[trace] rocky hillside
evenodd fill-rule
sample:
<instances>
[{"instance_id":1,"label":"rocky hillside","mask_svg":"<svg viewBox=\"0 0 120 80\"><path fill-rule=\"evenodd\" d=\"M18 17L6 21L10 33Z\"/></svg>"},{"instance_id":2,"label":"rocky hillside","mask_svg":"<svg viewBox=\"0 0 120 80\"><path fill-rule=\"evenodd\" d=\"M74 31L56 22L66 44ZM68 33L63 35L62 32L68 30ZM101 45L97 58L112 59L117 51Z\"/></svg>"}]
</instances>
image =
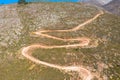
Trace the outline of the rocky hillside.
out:
<instances>
[{"instance_id":1,"label":"rocky hillside","mask_svg":"<svg viewBox=\"0 0 120 80\"><path fill-rule=\"evenodd\" d=\"M83 80L88 80L87 78L83 78L82 74L86 74L85 72L81 74L78 73L73 71L67 72L61 71L61 70L39 64L37 64L29 60L25 57L22 54L22 52L23 48L28 46L32 44L39 44L48 46L57 45L57 46L64 45L66 45L77 44L81 42L75 41L62 41L54 39L49 38L51 37L46 37L33 34L34 31L43 30L68 30L73 28L85 22L87 23L82 25L78 30L71 32L52 32L54 33L49 32L46 34L53 36L59 37L64 39L67 38L75 39L77 37L85 37L90 39L90 43L88 45L90 46L81 47L69 48L63 48L43 49L39 48L33 51L33 56L40 60L57 65L64 66L76 66L76 65L84 68L91 72L88 74L92 75L92 79L95 80L120 80L120 45L120 27L119 29L120 23L120 17L110 14L105 11L89 5L80 3L30 3L28 4L22 4L8 5L0 6L0 62L0 80L80 80L85 79ZM86 41L82 43L84 44Z\"/></svg>"}]
</instances>

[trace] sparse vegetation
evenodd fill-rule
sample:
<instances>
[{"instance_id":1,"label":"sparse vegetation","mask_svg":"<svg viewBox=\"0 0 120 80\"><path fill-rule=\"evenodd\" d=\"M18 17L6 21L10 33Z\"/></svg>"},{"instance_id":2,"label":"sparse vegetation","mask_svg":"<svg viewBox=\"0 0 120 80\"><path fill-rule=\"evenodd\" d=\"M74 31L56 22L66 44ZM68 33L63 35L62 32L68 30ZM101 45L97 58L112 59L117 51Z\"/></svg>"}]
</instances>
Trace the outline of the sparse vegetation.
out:
<instances>
[{"instance_id":1,"label":"sparse vegetation","mask_svg":"<svg viewBox=\"0 0 120 80\"><path fill-rule=\"evenodd\" d=\"M37 43L40 43L48 45L53 45L72 44L77 42L64 42L51 39L42 37L34 37L36 36L30 33L37 30L48 29L68 29L74 27L83 22L91 18L96 15L99 11L99 9L89 5L78 3L30 3L32 4L20 5L7 5L8 9L16 9L12 11L14 13L18 15L14 16L8 14L10 13L3 13L9 11L4 7L0 8L0 10L4 11L0 13L1 22L0 20L0 22L2 27L0 31L0 80L71 80L72 75L65 73L62 72L58 70L35 64L33 62L29 61L21 55L21 49L22 47ZM120 62L120 50L120 41L120 31L120 27L119 29L120 23L120 17L106 13L100 17L80 30L75 32L65 33L47 33L51 35L67 38L65 37L83 37L83 36L91 38L94 42L94 39L98 40L99 44L98 47L94 48L86 48L64 49L66 48L58 49L47 50L43 49L38 49L33 52L33 56L37 57L39 59L53 63L63 65L81 65L87 67L93 72L99 72L100 74L102 77L106 75L108 78L108 80L119 80L120 78L120 68L119 70ZM108 66L103 71L99 71L99 67L100 67L98 63L103 63ZM2 24L3 21L7 21L3 23ZM3 10L5 8L7 10ZM10 19L13 18L12 20Z\"/></svg>"}]
</instances>

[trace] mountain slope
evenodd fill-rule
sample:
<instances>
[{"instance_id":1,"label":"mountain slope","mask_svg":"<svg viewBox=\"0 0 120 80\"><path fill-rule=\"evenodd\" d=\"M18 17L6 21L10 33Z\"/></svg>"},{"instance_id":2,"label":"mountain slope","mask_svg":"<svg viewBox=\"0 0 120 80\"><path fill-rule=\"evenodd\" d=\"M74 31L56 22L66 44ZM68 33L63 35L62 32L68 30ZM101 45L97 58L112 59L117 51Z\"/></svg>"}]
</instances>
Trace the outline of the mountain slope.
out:
<instances>
[{"instance_id":1,"label":"mountain slope","mask_svg":"<svg viewBox=\"0 0 120 80\"><path fill-rule=\"evenodd\" d=\"M112 0L83 0L83 2L85 2L99 6L105 5L106 4L110 2Z\"/></svg>"},{"instance_id":2,"label":"mountain slope","mask_svg":"<svg viewBox=\"0 0 120 80\"><path fill-rule=\"evenodd\" d=\"M86 80L91 79L91 76L93 76L94 80L108 80L119 80L120 78L119 66L120 66L119 60L120 54L120 47L119 43L120 39L120 27L119 29L120 23L120 17L107 13L105 11L89 5L80 3L28 3L30 4L12 5L7 5L0 7L0 35L0 80L79 80L83 79ZM31 59L30 56L36 57ZM28 47L33 49L28 50ZM35 62L37 58L38 63ZM32 44L35 47L31 47ZM43 61L42 65L40 61ZM53 64L52 66L47 64ZM80 72L78 69L79 66ZM45 66L44 64L45 61Z\"/></svg>"},{"instance_id":3,"label":"mountain slope","mask_svg":"<svg viewBox=\"0 0 120 80\"><path fill-rule=\"evenodd\" d=\"M120 15L120 0L114 0L109 3L103 6L105 9L115 14Z\"/></svg>"}]
</instances>

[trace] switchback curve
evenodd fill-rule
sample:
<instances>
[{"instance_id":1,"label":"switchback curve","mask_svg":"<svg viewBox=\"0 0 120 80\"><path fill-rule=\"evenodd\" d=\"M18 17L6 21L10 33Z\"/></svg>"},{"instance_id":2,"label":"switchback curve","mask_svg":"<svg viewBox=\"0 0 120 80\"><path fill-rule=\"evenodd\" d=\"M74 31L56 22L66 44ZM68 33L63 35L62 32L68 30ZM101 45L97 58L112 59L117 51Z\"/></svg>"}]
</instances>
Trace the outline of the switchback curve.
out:
<instances>
[{"instance_id":1,"label":"switchback curve","mask_svg":"<svg viewBox=\"0 0 120 80\"><path fill-rule=\"evenodd\" d=\"M96 19L101 15L105 13L102 11L99 12L99 13L92 18L79 25L78 26L71 29L65 30L45 30L33 32L31 33L33 34L49 38L63 41L80 41L80 43L76 44L63 45L57 46L58 45L52 46L50 46L38 44L34 44L23 48L22 51L22 55L28 59L38 64L39 64L50 67L54 68L68 72L69 71L74 71L79 72L82 79L85 80L90 80L92 79L92 75L90 71L80 66L61 66L56 64L52 64L44 61L42 61L32 56L32 51L38 48L46 49L61 48L70 48L81 47L88 46L90 42L90 39L85 37L72 39L65 39L53 36L46 34L48 32L70 32L79 30L81 27L86 25L90 23Z\"/></svg>"}]
</instances>

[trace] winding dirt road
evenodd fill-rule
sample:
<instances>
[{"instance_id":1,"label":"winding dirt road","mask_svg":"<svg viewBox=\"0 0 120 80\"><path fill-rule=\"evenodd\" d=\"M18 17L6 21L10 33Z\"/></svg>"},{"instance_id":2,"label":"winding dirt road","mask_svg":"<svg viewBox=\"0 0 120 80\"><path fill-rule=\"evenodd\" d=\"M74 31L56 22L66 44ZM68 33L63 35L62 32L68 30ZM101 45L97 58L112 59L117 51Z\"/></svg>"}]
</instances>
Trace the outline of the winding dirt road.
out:
<instances>
[{"instance_id":1,"label":"winding dirt road","mask_svg":"<svg viewBox=\"0 0 120 80\"><path fill-rule=\"evenodd\" d=\"M54 68L65 71L66 72L71 71L75 71L79 73L81 78L83 79L81 80L91 80L93 76L92 75L90 71L80 66L61 66L56 64L52 64L44 61L42 61L32 56L33 49L34 50L38 48L46 49L61 48L70 48L81 47L88 46L90 42L90 39L85 37L72 39L65 39L53 36L47 34L47 32L70 32L79 30L81 27L86 25L90 23L96 19L101 15L104 14L103 11L100 11L99 13L92 18L79 25L78 26L71 29L65 30L45 30L33 32L31 33L33 34L49 38L63 41L79 41L79 43L77 44L64 45L56 46L58 45L54 46L49 46L38 44L34 44L23 48L22 51L22 55L28 59L36 63L36 64L40 64L46 66Z\"/></svg>"}]
</instances>

